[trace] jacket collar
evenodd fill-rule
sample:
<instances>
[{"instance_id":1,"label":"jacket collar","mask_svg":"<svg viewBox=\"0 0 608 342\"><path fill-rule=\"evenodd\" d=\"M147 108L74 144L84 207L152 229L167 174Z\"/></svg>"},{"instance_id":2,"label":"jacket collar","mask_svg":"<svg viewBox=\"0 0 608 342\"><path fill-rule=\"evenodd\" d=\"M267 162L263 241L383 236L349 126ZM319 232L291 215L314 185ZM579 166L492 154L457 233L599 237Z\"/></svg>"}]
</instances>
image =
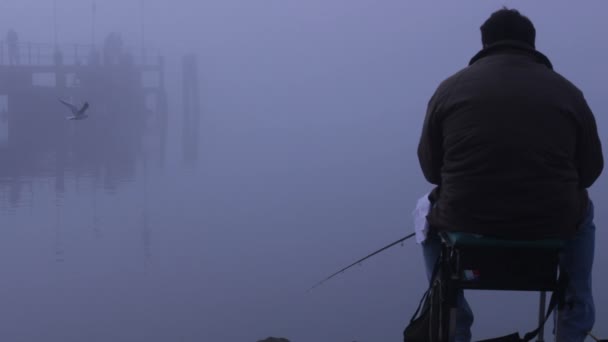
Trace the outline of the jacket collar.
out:
<instances>
[{"instance_id":1,"label":"jacket collar","mask_svg":"<svg viewBox=\"0 0 608 342\"><path fill-rule=\"evenodd\" d=\"M469 65L471 65L477 61L487 56L501 52L509 51L513 51L516 53L522 53L527 54L531 56L537 61L545 65L550 69L553 70L552 64L548 58L543 54L535 49L531 46L525 43L517 41L511 40L503 40L487 46L480 51L470 60Z\"/></svg>"}]
</instances>

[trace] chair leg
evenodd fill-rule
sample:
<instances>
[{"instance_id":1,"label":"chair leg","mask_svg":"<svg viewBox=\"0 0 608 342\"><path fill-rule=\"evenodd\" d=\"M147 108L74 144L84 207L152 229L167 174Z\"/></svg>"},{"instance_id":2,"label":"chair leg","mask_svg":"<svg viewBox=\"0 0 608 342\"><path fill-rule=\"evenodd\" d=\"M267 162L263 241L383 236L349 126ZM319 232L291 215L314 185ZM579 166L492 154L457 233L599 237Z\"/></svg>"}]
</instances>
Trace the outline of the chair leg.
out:
<instances>
[{"instance_id":1,"label":"chair leg","mask_svg":"<svg viewBox=\"0 0 608 342\"><path fill-rule=\"evenodd\" d=\"M541 291L540 295L539 310L539 317L538 315L539 323L539 327L543 321L545 317L546 299L546 293L545 291ZM544 327L539 331L538 335L537 342L544 342Z\"/></svg>"},{"instance_id":2,"label":"chair leg","mask_svg":"<svg viewBox=\"0 0 608 342\"><path fill-rule=\"evenodd\" d=\"M554 311L553 310L554 322L554 333L555 341L559 341L559 331L558 327L559 327L558 323L559 315L559 307L556 307Z\"/></svg>"}]
</instances>

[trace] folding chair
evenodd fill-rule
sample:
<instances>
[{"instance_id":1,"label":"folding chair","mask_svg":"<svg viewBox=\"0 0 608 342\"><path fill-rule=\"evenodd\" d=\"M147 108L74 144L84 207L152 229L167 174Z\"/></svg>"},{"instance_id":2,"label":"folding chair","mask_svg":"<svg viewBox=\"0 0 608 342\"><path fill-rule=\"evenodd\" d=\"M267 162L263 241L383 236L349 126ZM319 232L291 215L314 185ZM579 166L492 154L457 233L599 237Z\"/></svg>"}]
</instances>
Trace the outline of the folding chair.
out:
<instances>
[{"instance_id":1,"label":"folding chair","mask_svg":"<svg viewBox=\"0 0 608 342\"><path fill-rule=\"evenodd\" d=\"M555 291L564 286L562 282L558 282L558 269L559 253L564 244L563 240L553 239L529 241L509 240L500 239L465 233L453 232L444 232L440 234L442 241L442 251L439 263L439 278L443 296L439 327L440 325L439 342L451 342L454 338L456 319L456 295L458 290L498 290L521 291L540 291L539 325L537 341L543 341L543 329L546 318L545 309L546 291Z\"/></svg>"}]
</instances>

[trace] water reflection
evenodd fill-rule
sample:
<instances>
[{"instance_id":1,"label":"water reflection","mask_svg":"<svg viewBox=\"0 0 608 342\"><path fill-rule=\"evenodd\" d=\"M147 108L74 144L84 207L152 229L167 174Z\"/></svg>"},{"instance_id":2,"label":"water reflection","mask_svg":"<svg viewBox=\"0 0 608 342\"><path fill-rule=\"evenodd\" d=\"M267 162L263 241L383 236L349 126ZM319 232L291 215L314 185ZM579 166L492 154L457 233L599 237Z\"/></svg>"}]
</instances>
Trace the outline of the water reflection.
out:
<instances>
[{"instance_id":1,"label":"water reflection","mask_svg":"<svg viewBox=\"0 0 608 342\"><path fill-rule=\"evenodd\" d=\"M54 251L55 261L60 262L64 262L64 257L63 226L63 206L58 198L56 205L56 221L54 227L55 234L54 241L54 245L53 247Z\"/></svg>"}]
</instances>

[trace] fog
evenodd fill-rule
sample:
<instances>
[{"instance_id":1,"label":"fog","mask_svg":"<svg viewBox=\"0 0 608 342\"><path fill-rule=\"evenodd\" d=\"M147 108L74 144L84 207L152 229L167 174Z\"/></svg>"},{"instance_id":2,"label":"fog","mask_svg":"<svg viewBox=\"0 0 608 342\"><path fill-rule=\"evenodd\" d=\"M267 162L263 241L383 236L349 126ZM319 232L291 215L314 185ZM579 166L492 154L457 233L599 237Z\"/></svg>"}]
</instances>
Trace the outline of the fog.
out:
<instances>
[{"instance_id":1,"label":"fog","mask_svg":"<svg viewBox=\"0 0 608 342\"><path fill-rule=\"evenodd\" d=\"M412 232L412 211L418 198L431 188L420 172L416 150L427 102L439 82L464 66L481 47L479 25L494 11L504 5L517 8L536 24L538 49L550 58L556 70L580 87L595 114L603 146L608 146L605 87L608 55L606 14L608 3L598 0L577 4L567 1L465 1L263 0L2 0L0 7L0 40L11 28L18 32L22 65L36 64L60 46L66 65L88 56L92 46L101 51L110 32L118 33L131 62L91 72L87 79L61 87L14 85L8 70L0 81L0 111L5 114L0 131L0 340L18 342L256 341L269 336L286 337L293 342L398 341L427 285L420 248L413 239L394 247L308 292L312 285L355 260ZM474 340L534 328L537 315L537 293L473 292L467 294L475 314ZM604 271L608 263L605 204L608 197L607 177L601 176L590 191L596 206L597 246L593 277L597 317L595 333L608 337L608 277ZM185 115L182 57L196 55L200 118ZM143 92L132 87L143 52L153 69L162 55L164 86ZM69 111L56 97L91 103L86 120L64 120ZM103 84L94 80L117 79L116 83ZM8 64L6 50L1 68Z\"/></svg>"}]
</instances>

